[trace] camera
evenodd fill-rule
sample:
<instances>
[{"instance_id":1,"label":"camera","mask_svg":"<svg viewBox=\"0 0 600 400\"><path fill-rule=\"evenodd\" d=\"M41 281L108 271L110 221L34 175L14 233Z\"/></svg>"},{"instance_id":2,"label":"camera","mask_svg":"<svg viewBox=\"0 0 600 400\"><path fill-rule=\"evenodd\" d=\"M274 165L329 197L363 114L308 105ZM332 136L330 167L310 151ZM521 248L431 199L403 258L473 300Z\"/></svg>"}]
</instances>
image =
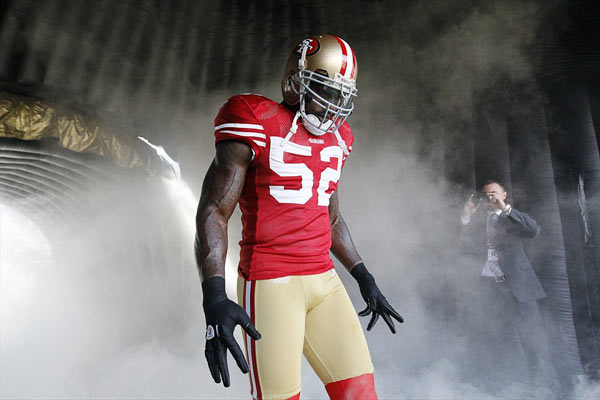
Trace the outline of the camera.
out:
<instances>
[{"instance_id":1,"label":"camera","mask_svg":"<svg viewBox=\"0 0 600 400\"><path fill-rule=\"evenodd\" d=\"M474 204L479 204L483 202L489 202L489 198L485 193L479 192L475 192L477 193L474 193L472 200Z\"/></svg>"}]
</instances>

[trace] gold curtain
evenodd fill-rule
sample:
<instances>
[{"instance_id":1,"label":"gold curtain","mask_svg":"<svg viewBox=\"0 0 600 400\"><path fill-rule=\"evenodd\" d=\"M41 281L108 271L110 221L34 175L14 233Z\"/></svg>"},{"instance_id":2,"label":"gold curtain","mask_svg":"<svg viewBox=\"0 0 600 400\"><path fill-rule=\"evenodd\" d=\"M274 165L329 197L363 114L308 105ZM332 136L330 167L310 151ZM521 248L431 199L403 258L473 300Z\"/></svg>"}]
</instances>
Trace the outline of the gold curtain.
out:
<instances>
[{"instance_id":1,"label":"gold curtain","mask_svg":"<svg viewBox=\"0 0 600 400\"><path fill-rule=\"evenodd\" d=\"M56 138L62 147L69 150L82 153L93 153L105 157L118 166L132 168L143 167L147 165L148 157L148 151L138 139L126 133L105 128L92 118L58 107L52 106L36 99L22 97L0 92L0 137L13 138L23 140L38 140L46 138Z\"/></svg>"}]
</instances>

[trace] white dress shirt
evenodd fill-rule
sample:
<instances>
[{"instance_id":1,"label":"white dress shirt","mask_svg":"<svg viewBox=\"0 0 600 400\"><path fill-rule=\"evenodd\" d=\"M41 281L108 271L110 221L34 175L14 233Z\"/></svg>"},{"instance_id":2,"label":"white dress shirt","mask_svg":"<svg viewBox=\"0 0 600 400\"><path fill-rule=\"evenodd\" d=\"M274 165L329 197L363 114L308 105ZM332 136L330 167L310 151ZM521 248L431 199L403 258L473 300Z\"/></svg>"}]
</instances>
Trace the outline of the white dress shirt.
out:
<instances>
[{"instance_id":1,"label":"white dress shirt","mask_svg":"<svg viewBox=\"0 0 600 400\"><path fill-rule=\"evenodd\" d=\"M493 225L496 221L492 219L497 219L503 211L501 210L496 210L492 211L487 211L486 226L488 247L487 252L487 258L481 271L481 275L487 277L502 277L504 274L500 266L498 256L496 250L494 241L492 237L492 233L494 228ZM470 222L470 218L461 217L461 224L466 225ZM509 215L512 209L509 204L506 215Z\"/></svg>"}]
</instances>

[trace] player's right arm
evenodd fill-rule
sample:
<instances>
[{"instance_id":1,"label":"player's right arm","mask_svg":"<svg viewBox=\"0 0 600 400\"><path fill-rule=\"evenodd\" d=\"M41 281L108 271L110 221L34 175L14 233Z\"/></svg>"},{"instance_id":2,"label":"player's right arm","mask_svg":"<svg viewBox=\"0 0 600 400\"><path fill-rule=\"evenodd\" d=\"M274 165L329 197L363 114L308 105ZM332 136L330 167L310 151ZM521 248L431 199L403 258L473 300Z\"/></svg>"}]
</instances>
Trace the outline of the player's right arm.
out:
<instances>
[{"instance_id":1,"label":"player's right arm","mask_svg":"<svg viewBox=\"0 0 600 400\"><path fill-rule=\"evenodd\" d=\"M232 214L239 199L245 180L246 171L251 160L252 154L250 147L243 143L231 140L217 143L216 155L208 170L203 183L201 195L196 216L196 222L197 234L195 252L200 274L203 281L216 276L224 277L224 269L227 250L227 229L228 221Z\"/></svg>"},{"instance_id":2,"label":"player's right arm","mask_svg":"<svg viewBox=\"0 0 600 400\"><path fill-rule=\"evenodd\" d=\"M234 327L239 324L255 340L260 339L260 334L254 327L245 311L236 303L228 299L225 290L225 261L227 250L227 231L228 221L234 210L244 185L246 171L252 159L252 150L246 143L230 140L217 143L216 155L205 177L196 217L196 225L197 231L195 247L195 255L202 281L203 299L203 306L207 326L205 354L211 374L216 383L220 383L222 378L225 387L229 386L230 382L227 364L227 349L229 349L242 372L248 373L248 366L241 350L233 336Z\"/></svg>"}]
</instances>

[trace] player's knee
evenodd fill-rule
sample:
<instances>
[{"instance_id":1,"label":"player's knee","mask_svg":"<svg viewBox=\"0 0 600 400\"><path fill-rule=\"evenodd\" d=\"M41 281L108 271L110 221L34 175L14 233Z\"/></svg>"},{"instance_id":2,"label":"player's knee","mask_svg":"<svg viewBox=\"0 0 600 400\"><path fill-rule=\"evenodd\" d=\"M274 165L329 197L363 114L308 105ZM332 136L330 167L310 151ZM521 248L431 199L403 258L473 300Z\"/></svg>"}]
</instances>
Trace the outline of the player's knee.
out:
<instances>
[{"instance_id":1,"label":"player's knee","mask_svg":"<svg viewBox=\"0 0 600 400\"><path fill-rule=\"evenodd\" d=\"M375 391L373 375L372 373L368 373L359 376L329 383L325 387L331 400L377 400L377 396Z\"/></svg>"}]
</instances>

